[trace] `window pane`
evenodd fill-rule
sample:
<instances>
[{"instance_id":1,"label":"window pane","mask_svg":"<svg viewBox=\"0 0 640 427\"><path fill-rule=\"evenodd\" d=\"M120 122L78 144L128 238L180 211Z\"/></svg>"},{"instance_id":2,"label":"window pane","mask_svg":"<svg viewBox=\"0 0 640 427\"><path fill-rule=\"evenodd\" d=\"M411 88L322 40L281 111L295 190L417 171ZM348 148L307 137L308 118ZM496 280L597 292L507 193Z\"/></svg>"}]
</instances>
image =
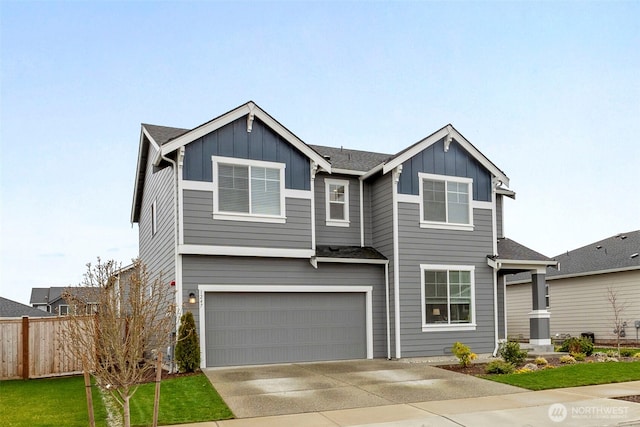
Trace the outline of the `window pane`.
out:
<instances>
[{"instance_id":1,"label":"window pane","mask_svg":"<svg viewBox=\"0 0 640 427\"><path fill-rule=\"evenodd\" d=\"M447 271L431 271L425 270L424 273L425 288L424 292L425 296L425 323L448 323L447 296Z\"/></svg>"},{"instance_id":2,"label":"window pane","mask_svg":"<svg viewBox=\"0 0 640 427\"><path fill-rule=\"evenodd\" d=\"M274 215L280 215L280 184L279 179L280 177L279 170L270 168L256 167L251 167L251 213L257 214Z\"/></svg>"},{"instance_id":3,"label":"window pane","mask_svg":"<svg viewBox=\"0 0 640 427\"><path fill-rule=\"evenodd\" d=\"M469 224L469 201L468 184L464 183L448 182L447 185L448 208L449 212L448 222L455 223Z\"/></svg>"},{"instance_id":4,"label":"window pane","mask_svg":"<svg viewBox=\"0 0 640 427\"><path fill-rule=\"evenodd\" d=\"M424 220L445 222L446 220L445 181L423 180L423 198Z\"/></svg>"},{"instance_id":5,"label":"window pane","mask_svg":"<svg viewBox=\"0 0 640 427\"><path fill-rule=\"evenodd\" d=\"M339 185L331 184L329 187L329 197L330 201L343 202L345 201L345 189L343 185Z\"/></svg>"},{"instance_id":6,"label":"window pane","mask_svg":"<svg viewBox=\"0 0 640 427\"><path fill-rule=\"evenodd\" d=\"M330 219L335 220L343 220L345 219L344 208L345 205L340 203L331 203L330 206Z\"/></svg>"}]
</instances>

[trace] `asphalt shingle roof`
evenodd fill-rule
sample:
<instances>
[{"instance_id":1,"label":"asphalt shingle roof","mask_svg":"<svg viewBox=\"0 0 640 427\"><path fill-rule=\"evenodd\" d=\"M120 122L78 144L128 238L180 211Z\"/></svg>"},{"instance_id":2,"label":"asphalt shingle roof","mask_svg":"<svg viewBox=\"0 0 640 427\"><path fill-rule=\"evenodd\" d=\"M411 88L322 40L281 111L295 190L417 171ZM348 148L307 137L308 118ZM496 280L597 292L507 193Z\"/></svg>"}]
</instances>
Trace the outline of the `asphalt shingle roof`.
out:
<instances>
[{"instance_id":1,"label":"asphalt shingle roof","mask_svg":"<svg viewBox=\"0 0 640 427\"><path fill-rule=\"evenodd\" d=\"M319 258L338 258L361 259L375 259L386 260L387 258L375 249L370 247L350 246L332 246L318 245L316 248L316 256Z\"/></svg>"},{"instance_id":2,"label":"asphalt shingle roof","mask_svg":"<svg viewBox=\"0 0 640 427\"><path fill-rule=\"evenodd\" d=\"M551 268L547 270L547 277L566 276L627 268L640 267L640 230L625 233L621 233L576 249L558 255L553 258L559 262L557 269ZM526 272L509 277L506 281L511 282L530 279L530 275Z\"/></svg>"},{"instance_id":3,"label":"asphalt shingle roof","mask_svg":"<svg viewBox=\"0 0 640 427\"><path fill-rule=\"evenodd\" d=\"M152 137L158 144L162 145L175 138L189 131L189 129L176 128L170 127L147 124L142 124Z\"/></svg>"},{"instance_id":4,"label":"asphalt shingle roof","mask_svg":"<svg viewBox=\"0 0 640 427\"><path fill-rule=\"evenodd\" d=\"M551 259L513 240L506 238L500 238L497 245L498 255L498 259L518 260L539 261L552 261Z\"/></svg>"},{"instance_id":5,"label":"asphalt shingle roof","mask_svg":"<svg viewBox=\"0 0 640 427\"><path fill-rule=\"evenodd\" d=\"M340 148L314 145L310 145L314 150L329 160L333 168L365 172L389 160L393 155L387 154Z\"/></svg>"},{"instance_id":6,"label":"asphalt shingle roof","mask_svg":"<svg viewBox=\"0 0 640 427\"><path fill-rule=\"evenodd\" d=\"M24 316L37 317L41 317L54 316L54 314L43 311L38 309L15 301L0 297L0 317L20 317Z\"/></svg>"}]
</instances>

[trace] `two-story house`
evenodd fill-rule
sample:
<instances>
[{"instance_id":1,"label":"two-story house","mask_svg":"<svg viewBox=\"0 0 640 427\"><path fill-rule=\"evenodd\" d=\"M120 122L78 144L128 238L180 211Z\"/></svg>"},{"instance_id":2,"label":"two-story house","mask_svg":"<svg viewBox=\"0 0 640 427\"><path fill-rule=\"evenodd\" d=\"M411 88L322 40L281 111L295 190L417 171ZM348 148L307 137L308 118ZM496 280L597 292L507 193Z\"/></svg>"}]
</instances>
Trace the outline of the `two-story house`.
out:
<instances>
[{"instance_id":1,"label":"two-story house","mask_svg":"<svg viewBox=\"0 0 640 427\"><path fill-rule=\"evenodd\" d=\"M502 197L513 197L508 177L450 124L394 155L307 144L251 101L195 128L183 129L142 124L131 220L139 225L140 260L176 287L177 306L192 311L199 326L203 367L319 360L410 357L448 354L454 341L463 341L476 352L492 352L506 335L504 272L533 271L536 291L541 282L544 294L544 270L552 261L502 237ZM549 344L548 317L543 306L531 313L533 344Z\"/></svg>"}]
</instances>

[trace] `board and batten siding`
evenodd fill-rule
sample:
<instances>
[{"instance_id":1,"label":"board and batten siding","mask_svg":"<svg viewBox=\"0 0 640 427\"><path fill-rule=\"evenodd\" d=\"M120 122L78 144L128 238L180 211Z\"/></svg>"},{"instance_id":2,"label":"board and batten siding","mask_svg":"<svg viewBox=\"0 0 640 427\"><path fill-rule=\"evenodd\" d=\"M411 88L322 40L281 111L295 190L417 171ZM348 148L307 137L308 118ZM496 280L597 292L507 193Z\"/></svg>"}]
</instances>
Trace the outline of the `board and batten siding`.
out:
<instances>
[{"instance_id":1,"label":"board and batten siding","mask_svg":"<svg viewBox=\"0 0 640 427\"><path fill-rule=\"evenodd\" d=\"M308 260L298 259L235 257L183 255L183 292L186 297L191 292L198 293L198 285L260 285L265 287L265 292L269 291L269 286L342 286L372 286L373 357L386 357L386 320L384 265L318 263L318 269L314 268ZM192 312L198 324L200 320L197 305L188 304L183 308Z\"/></svg>"},{"instance_id":2,"label":"board and batten siding","mask_svg":"<svg viewBox=\"0 0 640 427\"><path fill-rule=\"evenodd\" d=\"M188 180L212 182L212 156L218 156L285 163L285 188L303 190L310 190L310 161L306 156L268 127L257 118L254 119L251 132L247 132L247 121L246 116L234 121L186 145L183 169L183 179Z\"/></svg>"},{"instance_id":3,"label":"board and batten siding","mask_svg":"<svg viewBox=\"0 0 640 427\"><path fill-rule=\"evenodd\" d=\"M622 316L627 322L626 337L622 340L635 341L635 333L634 320L640 320L640 270L636 270L579 277L547 280L549 286L550 308L550 330L552 338L557 334L568 334L579 337L582 332L594 332L596 341L603 340L615 340L613 316L613 311L606 292L609 287L617 292L618 303L628 302ZM508 332L509 336L518 336L529 337L529 319L528 314L531 310L532 299L530 283L507 285Z\"/></svg>"},{"instance_id":4,"label":"board and batten siding","mask_svg":"<svg viewBox=\"0 0 640 427\"><path fill-rule=\"evenodd\" d=\"M315 199L316 221L316 241L318 245L355 246L360 246L360 197L359 180L351 177L336 175L317 174L315 181ZM325 178L336 180L343 180L349 182L348 195L349 193L349 220L350 222L348 227L328 226L326 224L327 217L326 212L326 195Z\"/></svg>"},{"instance_id":5,"label":"board and batten siding","mask_svg":"<svg viewBox=\"0 0 640 427\"><path fill-rule=\"evenodd\" d=\"M400 202L399 208L400 290L402 353L403 357L450 354L453 342L460 341L469 346L475 353L487 353L493 351L495 343L493 283L493 271L487 264L487 255L493 252L492 212L488 209L474 209L474 231L443 230L427 228L420 228L419 204ZM473 331L422 331L422 305L420 264L471 265L475 267L475 308L477 328Z\"/></svg>"},{"instance_id":6,"label":"board and batten siding","mask_svg":"<svg viewBox=\"0 0 640 427\"><path fill-rule=\"evenodd\" d=\"M151 160L155 157L150 144L146 168L143 195L138 226L139 230L139 255L141 260L146 266L152 278L162 273L163 281L167 283L175 280L175 212L174 199L175 195L174 182L175 178L173 166L168 165L161 169L155 171ZM156 233L152 235L152 204L156 202Z\"/></svg>"},{"instance_id":7,"label":"board and batten siding","mask_svg":"<svg viewBox=\"0 0 640 427\"><path fill-rule=\"evenodd\" d=\"M311 249L311 201L307 199L285 198L286 221L284 224L225 220L213 220L213 191L183 190L183 231L185 244L227 246L303 249Z\"/></svg>"}]
</instances>

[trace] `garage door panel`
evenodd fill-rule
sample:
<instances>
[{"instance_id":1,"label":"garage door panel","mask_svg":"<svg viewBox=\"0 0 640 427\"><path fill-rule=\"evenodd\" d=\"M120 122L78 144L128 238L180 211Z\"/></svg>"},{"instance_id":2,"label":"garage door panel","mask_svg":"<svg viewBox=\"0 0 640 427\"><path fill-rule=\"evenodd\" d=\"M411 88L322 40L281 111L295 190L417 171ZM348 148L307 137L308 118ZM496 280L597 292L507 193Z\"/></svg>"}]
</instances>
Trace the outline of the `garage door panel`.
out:
<instances>
[{"instance_id":1,"label":"garage door panel","mask_svg":"<svg viewBox=\"0 0 640 427\"><path fill-rule=\"evenodd\" d=\"M366 313L364 293L243 293L211 292L206 294L205 316L206 334L206 358L208 366L225 366L234 365L362 358L366 358Z\"/></svg>"}]
</instances>

